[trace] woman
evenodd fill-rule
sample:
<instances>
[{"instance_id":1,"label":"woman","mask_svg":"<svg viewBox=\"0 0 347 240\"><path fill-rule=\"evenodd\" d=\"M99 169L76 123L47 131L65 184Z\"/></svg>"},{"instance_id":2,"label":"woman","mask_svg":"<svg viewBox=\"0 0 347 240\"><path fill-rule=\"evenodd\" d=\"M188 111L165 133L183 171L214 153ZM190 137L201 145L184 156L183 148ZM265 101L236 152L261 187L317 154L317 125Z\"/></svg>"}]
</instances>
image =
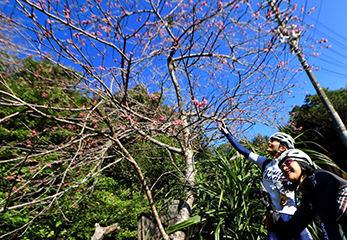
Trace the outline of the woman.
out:
<instances>
[{"instance_id":1,"label":"woman","mask_svg":"<svg viewBox=\"0 0 347 240\"><path fill-rule=\"evenodd\" d=\"M249 160L253 162L262 169L262 182L267 192L269 192L271 199L283 219L286 220L292 216L296 210L295 195L293 191L284 189L281 180L283 177L281 171L278 167L278 158L285 150L294 148L294 141L292 137L286 133L280 132L274 133L270 138L268 144L267 151L271 157L271 159L264 156L260 156L253 152L245 148L233 138L222 120L222 125L219 126L219 130L224 134L235 149ZM311 240L312 238L307 229L303 229L290 239L298 240ZM280 240L276 233L270 230L268 233L268 240Z\"/></svg>"},{"instance_id":2,"label":"woman","mask_svg":"<svg viewBox=\"0 0 347 240\"><path fill-rule=\"evenodd\" d=\"M339 224L345 224L347 219L346 217L347 199L347 181L328 171L315 169L310 157L301 150L291 149L283 153L279 159L278 165L282 172L284 177L291 183L286 186L286 188L295 189L299 190L302 194L301 203L292 217L289 221L285 222L274 208L268 207L268 212L270 228L278 234L281 239L290 239L299 233L314 219L317 214L320 218L325 239L342 239L339 230Z\"/></svg>"}]
</instances>

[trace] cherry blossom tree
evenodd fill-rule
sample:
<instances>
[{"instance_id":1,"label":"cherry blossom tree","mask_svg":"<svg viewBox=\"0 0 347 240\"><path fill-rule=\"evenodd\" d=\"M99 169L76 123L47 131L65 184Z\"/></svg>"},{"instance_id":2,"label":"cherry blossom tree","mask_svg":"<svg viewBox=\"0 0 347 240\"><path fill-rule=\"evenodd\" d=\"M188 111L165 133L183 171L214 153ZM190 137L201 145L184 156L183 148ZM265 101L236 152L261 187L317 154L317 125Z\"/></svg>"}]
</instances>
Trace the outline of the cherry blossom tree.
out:
<instances>
[{"instance_id":1,"label":"cherry blossom tree","mask_svg":"<svg viewBox=\"0 0 347 240\"><path fill-rule=\"evenodd\" d=\"M148 141L153 145L167 150L169 156L177 154L183 157L185 163L183 168L171 160L185 186L183 203L177 217L177 223L188 219L194 202L194 196L190 189L195 183L194 157L197 150L206 148L206 141L200 141L203 136L211 141L216 138L216 122L223 118L235 132L240 132L258 123L277 125L284 118L278 113L285 107L285 100L295 83L296 70L291 63L292 57L280 41L280 35L271 10L265 1L228 0L218 1L169 0L165 1L112 1L92 0L88 1L10 0L1 16L1 20L13 37L1 40L1 47L12 46L19 56L27 55L48 61L69 73L75 81L73 85L38 71L34 73L44 81L51 81L55 87L65 91L76 89L92 100L87 103L76 102L73 98L63 104L58 101L41 104L26 101L13 90L14 86L9 84L8 71L1 71L1 105L5 107L21 107L18 111L2 117L2 122L15 118L29 110L33 117L48 119L56 124L46 129L32 129L28 125L28 138L39 137L46 131L68 129L69 136L60 143L45 145L38 140L41 146L27 145L22 155L0 160L10 166L5 177L13 176L19 168L27 167L30 160L49 154L51 158L38 168L30 167L32 171L43 173L56 161L63 165L58 177L53 173L41 179L52 184L45 184L43 192L28 189L38 176L34 174L23 176L23 185L13 185L16 190L1 199L0 211L9 211L38 206L45 206L37 215L43 214L71 189L86 185L92 180L97 183L98 174L121 161L129 161L135 168L163 238L170 239L160 220L151 189L141 168L125 140L131 136L136 136L137 141ZM284 17L291 18L287 21L300 27L300 10L284 2L277 5ZM172 234L172 239L185 239L184 231ZM162 135L171 138L172 142L161 141ZM137 96L131 93L135 88L142 89ZM52 94L48 89L42 89L43 94ZM140 94L146 97L146 101L139 101ZM82 188L82 191L92 190L92 186ZM299 30L304 34L305 28Z\"/></svg>"}]
</instances>

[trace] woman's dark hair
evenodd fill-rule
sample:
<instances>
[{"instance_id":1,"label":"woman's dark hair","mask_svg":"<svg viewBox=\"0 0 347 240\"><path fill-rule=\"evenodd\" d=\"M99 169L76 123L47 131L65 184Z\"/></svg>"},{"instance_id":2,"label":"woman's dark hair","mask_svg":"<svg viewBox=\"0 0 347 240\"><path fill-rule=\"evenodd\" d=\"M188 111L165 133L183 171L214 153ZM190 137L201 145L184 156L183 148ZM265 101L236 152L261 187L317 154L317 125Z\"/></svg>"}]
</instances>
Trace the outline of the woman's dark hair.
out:
<instances>
[{"instance_id":1,"label":"woman's dark hair","mask_svg":"<svg viewBox=\"0 0 347 240\"><path fill-rule=\"evenodd\" d=\"M297 162L301 168L303 173L304 173L308 176L312 175L314 173L314 169L313 167L306 163L301 161L297 161Z\"/></svg>"}]
</instances>

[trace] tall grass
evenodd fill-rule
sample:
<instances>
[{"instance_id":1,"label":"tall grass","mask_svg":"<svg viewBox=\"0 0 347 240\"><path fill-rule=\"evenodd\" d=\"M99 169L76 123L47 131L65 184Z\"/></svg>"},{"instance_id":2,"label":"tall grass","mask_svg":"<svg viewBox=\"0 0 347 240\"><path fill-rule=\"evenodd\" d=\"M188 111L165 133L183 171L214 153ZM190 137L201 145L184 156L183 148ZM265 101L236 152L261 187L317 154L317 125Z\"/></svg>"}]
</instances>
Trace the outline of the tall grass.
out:
<instances>
[{"instance_id":1,"label":"tall grass","mask_svg":"<svg viewBox=\"0 0 347 240\"><path fill-rule=\"evenodd\" d=\"M180 228L189 227L187 231L190 239L213 239L217 240L222 239L264 239L266 235L265 216L263 207L255 196L254 192L255 188L259 187L260 175L260 171L255 165L244 158L234 151L229 154L231 158L221 154L211 155L209 160L202 161L197 164L197 182L194 190L196 198L192 218L176 227ZM174 231L175 227L170 229Z\"/></svg>"}]
</instances>

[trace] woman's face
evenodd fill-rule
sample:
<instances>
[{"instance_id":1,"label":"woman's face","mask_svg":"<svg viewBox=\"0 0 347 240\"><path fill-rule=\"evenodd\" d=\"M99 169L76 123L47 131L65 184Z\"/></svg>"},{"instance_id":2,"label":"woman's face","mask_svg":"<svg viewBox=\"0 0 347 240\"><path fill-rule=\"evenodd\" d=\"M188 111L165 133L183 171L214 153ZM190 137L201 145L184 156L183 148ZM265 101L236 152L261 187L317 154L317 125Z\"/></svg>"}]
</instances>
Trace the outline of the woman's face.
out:
<instances>
[{"instance_id":1,"label":"woman's face","mask_svg":"<svg viewBox=\"0 0 347 240\"><path fill-rule=\"evenodd\" d=\"M280 168L284 176L288 181L293 182L297 181L300 177L302 172L300 165L293 159L286 159Z\"/></svg>"}]
</instances>

